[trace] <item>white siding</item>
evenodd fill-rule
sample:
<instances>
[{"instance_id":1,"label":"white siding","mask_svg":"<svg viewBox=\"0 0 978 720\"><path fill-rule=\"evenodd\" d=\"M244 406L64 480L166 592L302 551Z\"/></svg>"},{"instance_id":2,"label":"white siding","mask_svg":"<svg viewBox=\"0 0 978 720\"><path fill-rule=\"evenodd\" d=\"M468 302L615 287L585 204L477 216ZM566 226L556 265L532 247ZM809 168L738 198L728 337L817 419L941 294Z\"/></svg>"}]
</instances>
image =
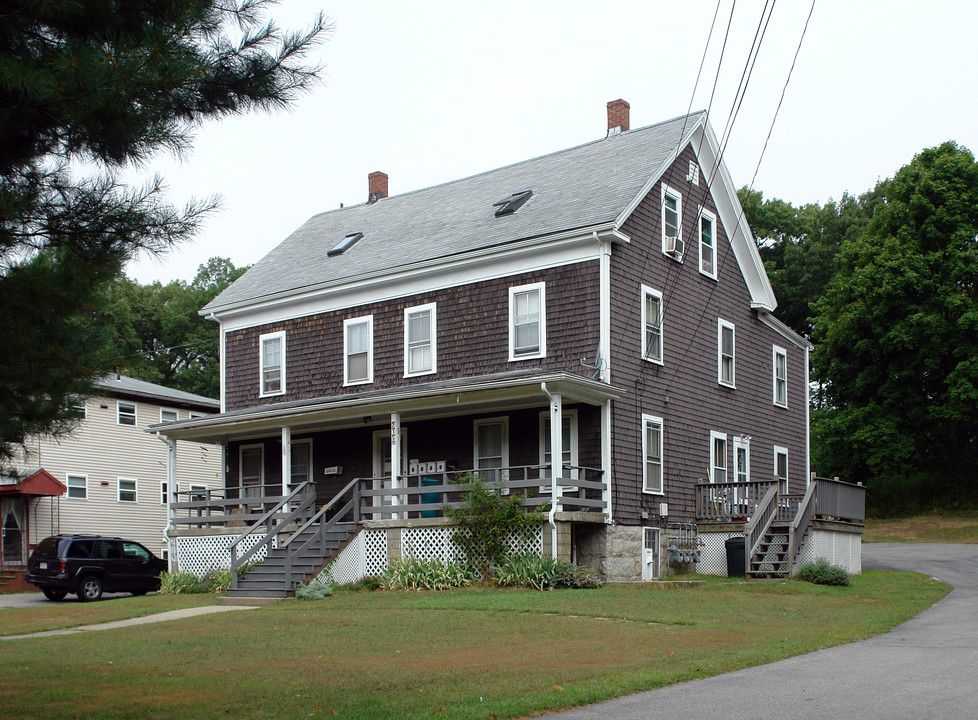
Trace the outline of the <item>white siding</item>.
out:
<instances>
[{"instance_id":1,"label":"white siding","mask_svg":"<svg viewBox=\"0 0 978 720\"><path fill-rule=\"evenodd\" d=\"M56 533L75 533L117 535L141 542L159 556L165 547L166 507L161 501L161 484L166 481L167 444L144 429L149 425L159 423L161 405L126 399L137 406L136 426L118 425L117 420L117 398L95 396L86 401L86 417L68 438L57 440L46 438L34 439L29 445L32 454L22 463L25 468L42 467L65 485L69 474L87 476L87 497L83 499L66 497L41 498L31 504L31 545L35 544L48 535ZM189 489L191 484L218 489L222 487L221 446L179 441L177 448L177 474L181 489ZM137 502L118 501L118 478L137 479ZM189 410L178 409L178 419L189 419ZM195 416L207 413L194 411Z\"/></svg>"}]
</instances>

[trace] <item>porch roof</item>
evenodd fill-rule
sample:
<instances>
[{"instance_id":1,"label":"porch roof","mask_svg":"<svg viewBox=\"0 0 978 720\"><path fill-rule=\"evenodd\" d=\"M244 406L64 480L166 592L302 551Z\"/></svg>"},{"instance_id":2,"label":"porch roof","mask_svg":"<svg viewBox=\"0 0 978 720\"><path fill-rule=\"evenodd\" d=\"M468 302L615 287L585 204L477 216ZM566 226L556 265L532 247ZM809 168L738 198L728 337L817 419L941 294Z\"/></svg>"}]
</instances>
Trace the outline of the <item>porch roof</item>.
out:
<instances>
[{"instance_id":1,"label":"porch roof","mask_svg":"<svg viewBox=\"0 0 978 720\"><path fill-rule=\"evenodd\" d=\"M67 487L41 467L40 469L26 471L19 474L19 478L14 478L12 483L0 484L0 495L9 496L58 496L66 493Z\"/></svg>"},{"instance_id":2,"label":"porch roof","mask_svg":"<svg viewBox=\"0 0 978 720\"><path fill-rule=\"evenodd\" d=\"M384 390L368 391L257 406L196 419L151 425L147 430L173 439L207 443L217 443L265 436L286 426L297 432L331 429L377 423L383 416L398 412L404 422L458 415L466 415L496 410L546 406L549 402L545 389L552 394L560 394L565 402L598 405L622 395L624 391L608 384L567 372L545 372L536 370L454 379Z\"/></svg>"}]
</instances>

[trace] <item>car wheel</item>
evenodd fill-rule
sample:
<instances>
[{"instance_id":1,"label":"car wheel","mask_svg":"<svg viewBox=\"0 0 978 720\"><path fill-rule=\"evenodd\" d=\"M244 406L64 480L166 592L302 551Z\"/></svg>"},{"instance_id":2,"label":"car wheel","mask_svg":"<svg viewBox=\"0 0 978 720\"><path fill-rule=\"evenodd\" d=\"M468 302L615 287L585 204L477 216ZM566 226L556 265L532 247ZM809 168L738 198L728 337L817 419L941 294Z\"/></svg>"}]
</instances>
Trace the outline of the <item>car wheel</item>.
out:
<instances>
[{"instance_id":1,"label":"car wheel","mask_svg":"<svg viewBox=\"0 0 978 720\"><path fill-rule=\"evenodd\" d=\"M81 601L96 601L100 599L103 590L101 580L95 576L90 575L85 577L80 581L77 592L78 599Z\"/></svg>"},{"instance_id":2,"label":"car wheel","mask_svg":"<svg viewBox=\"0 0 978 720\"><path fill-rule=\"evenodd\" d=\"M63 591L48 589L44 589L42 592L47 599L53 601L60 601L66 596L67 592Z\"/></svg>"}]
</instances>

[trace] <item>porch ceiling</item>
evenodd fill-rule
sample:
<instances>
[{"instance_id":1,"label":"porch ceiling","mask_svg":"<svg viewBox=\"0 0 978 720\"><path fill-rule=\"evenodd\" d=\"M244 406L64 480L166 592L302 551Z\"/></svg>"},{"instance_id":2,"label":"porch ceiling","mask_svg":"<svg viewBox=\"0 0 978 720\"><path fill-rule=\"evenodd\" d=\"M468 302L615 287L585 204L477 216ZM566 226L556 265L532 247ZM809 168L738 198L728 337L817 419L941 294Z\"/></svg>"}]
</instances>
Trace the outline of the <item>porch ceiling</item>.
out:
<instances>
[{"instance_id":1,"label":"porch ceiling","mask_svg":"<svg viewBox=\"0 0 978 720\"><path fill-rule=\"evenodd\" d=\"M625 391L602 382L565 372L521 372L425 384L388 390L364 392L310 400L271 404L191 420L152 425L147 430L173 439L207 443L217 443L261 437L288 425L294 433L366 425L384 425L392 413L399 413L403 422L488 412L548 406L549 400L542 386L554 394L560 394L565 402L598 405L622 395Z\"/></svg>"}]
</instances>

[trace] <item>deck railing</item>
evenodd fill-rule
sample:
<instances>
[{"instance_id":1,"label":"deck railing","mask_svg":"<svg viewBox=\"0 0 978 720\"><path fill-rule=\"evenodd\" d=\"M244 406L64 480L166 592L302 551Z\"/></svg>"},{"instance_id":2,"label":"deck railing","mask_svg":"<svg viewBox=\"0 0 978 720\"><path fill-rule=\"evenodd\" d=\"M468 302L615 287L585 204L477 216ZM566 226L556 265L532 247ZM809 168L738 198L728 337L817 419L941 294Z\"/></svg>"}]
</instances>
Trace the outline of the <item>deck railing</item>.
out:
<instances>
[{"instance_id":1,"label":"deck railing","mask_svg":"<svg viewBox=\"0 0 978 720\"><path fill-rule=\"evenodd\" d=\"M816 485L815 500L815 515L820 518L835 519L852 522L862 522L865 518L865 486L842 482L837 478L827 478L813 477L812 482Z\"/></svg>"},{"instance_id":2,"label":"deck railing","mask_svg":"<svg viewBox=\"0 0 978 720\"><path fill-rule=\"evenodd\" d=\"M743 483L714 483L700 482L695 486L696 517L699 522L733 522L745 520L753 517L761 500L772 485L779 485L778 481L773 480ZM830 479L813 476L808 488L812 493L812 519L833 519L845 522L862 522L865 517L865 487L842 482L838 478ZM795 520L806 494L782 493L779 489L776 505L777 511L775 522L791 522Z\"/></svg>"},{"instance_id":3,"label":"deck railing","mask_svg":"<svg viewBox=\"0 0 978 720\"><path fill-rule=\"evenodd\" d=\"M772 485L776 485L776 480L766 481L710 483L702 482L695 485L696 511L696 519L705 522L720 522L745 521L753 515L757 506Z\"/></svg>"}]
</instances>

